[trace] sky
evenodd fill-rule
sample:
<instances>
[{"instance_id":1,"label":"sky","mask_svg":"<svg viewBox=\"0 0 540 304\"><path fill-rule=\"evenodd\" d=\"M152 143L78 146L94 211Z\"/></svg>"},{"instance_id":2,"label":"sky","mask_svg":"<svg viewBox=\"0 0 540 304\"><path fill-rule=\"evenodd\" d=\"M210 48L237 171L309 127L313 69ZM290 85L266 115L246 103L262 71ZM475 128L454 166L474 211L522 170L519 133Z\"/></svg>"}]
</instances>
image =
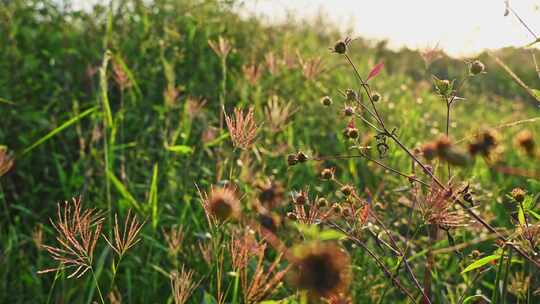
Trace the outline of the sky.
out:
<instances>
[{"instance_id":1,"label":"sky","mask_svg":"<svg viewBox=\"0 0 540 304\"><path fill-rule=\"evenodd\" d=\"M321 12L344 30L352 28L355 35L376 39L387 39L391 47L427 48L437 45L453 56L470 56L485 49L493 49L508 46L523 46L536 39L511 15L504 17L505 0L246 0L242 13L260 15L270 22L279 22L284 20L288 12L292 12L299 18L311 18ZM540 35L540 0L510 0L510 5L536 33Z\"/></svg>"},{"instance_id":2,"label":"sky","mask_svg":"<svg viewBox=\"0 0 540 304\"><path fill-rule=\"evenodd\" d=\"M240 10L241 14L254 14L263 18L268 22L283 22L289 12L293 12L297 19L310 19L322 12L330 20L344 30L353 29L354 36L361 36L373 39L385 39L389 41L389 46L397 48L404 46L415 49L421 49L438 46L452 56L471 56L485 49L494 49L509 46L522 46L536 40L512 14L504 18L505 0L242 0L244 4ZM540 34L540 0L509 0L512 7L536 34ZM91 3L102 2L107 0L74 0L77 7L91 7Z\"/></svg>"}]
</instances>

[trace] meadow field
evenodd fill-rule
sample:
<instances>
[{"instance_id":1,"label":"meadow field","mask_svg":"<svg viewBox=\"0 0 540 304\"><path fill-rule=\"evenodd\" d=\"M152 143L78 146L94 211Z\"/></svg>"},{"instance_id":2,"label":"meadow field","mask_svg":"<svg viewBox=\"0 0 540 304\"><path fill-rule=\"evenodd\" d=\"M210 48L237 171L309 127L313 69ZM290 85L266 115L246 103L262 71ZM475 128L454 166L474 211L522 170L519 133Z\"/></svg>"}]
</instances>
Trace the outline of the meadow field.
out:
<instances>
[{"instance_id":1,"label":"meadow field","mask_svg":"<svg viewBox=\"0 0 540 304\"><path fill-rule=\"evenodd\" d=\"M293 20L273 25L238 13L240 0L120 0L83 10L72 9L65 0L0 0L0 303L203 303L207 304L276 303L540 303L540 79L538 37L512 7L501 5L501 17L518 19L531 35L531 45L487 51L470 58L451 58L435 47L422 50L388 49L386 41L371 41L340 30L322 16L309 22Z\"/></svg>"}]
</instances>

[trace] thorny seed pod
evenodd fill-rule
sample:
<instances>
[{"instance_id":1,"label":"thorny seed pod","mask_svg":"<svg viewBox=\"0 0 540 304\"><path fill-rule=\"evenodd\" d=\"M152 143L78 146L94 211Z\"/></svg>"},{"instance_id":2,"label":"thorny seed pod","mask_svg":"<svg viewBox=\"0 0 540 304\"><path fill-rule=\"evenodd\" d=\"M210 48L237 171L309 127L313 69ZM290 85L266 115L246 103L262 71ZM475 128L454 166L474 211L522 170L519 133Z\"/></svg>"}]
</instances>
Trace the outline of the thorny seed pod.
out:
<instances>
[{"instance_id":1,"label":"thorny seed pod","mask_svg":"<svg viewBox=\"0 0 540 304\"><path fill-rule=\"evenodd\" d=\"M372 101L376 102L380 101L381 97L381 95L377 92L375 92L371 94L371 97Z\"/></svg>"},{"instance_id":2,"label":"thorny seed pod","mask_svg":"<svg viewBox=\"0 0 540 304\"><path fill-rule=\"evenodd\" d=\"M346 89L346 91L345 92L347 101L352 102L354 102L358 100L358 94L352 89Z\"/></svg>"},{"instance_id":3,"label":"thorny seed pod","mask_svg":"<svg viewBox=\"0 0 540 304\"><path fill-rule=\"evenodd\" d=\"M326 168L321 171L321 177L324 179L329 180L333 178L334 174L334 169L332 168Z\"/></svg>"},{"instance_id":4,"label":"thorny seed pod","mask_svg":"<svg viewBox=\"0 0 540 304\"><path fill-rule=\"evenodd\" d=\"M471 75L477 75L484 72L485 68L484 64L480 61L478 60L474 60L470 65L469 70Z\"/></svg>"},{"instance_id":5,"label":"thorny seed pod","mask_svg":"<svg viewBox=\"0 0 540 304\"><path fill-rule=\"evenodd\" d=\"M350 262L348 254L335 243L331 242L315 242L309 244L299 245L292 249L295 255L294 264L296 271L291 272L291 282L300 289L306 290L312 299L317 299L323 297L327 298L341 294L347 290L351 279Z\"/></svg>"},{"instance_id":6,"label":"thorny seed pod","mask_svg":"<svg viewBox=\"0 0 540 304\"><path fill-rule=\"evenodd\" d=\"M296 154L289 154L287 158L287 161L289 166L293 166L297 164L298 163L298 159Z\"/></svg>"},{"instance_id":7,"label":"thorny seed pod","mask_svg":"<svg viewBox=\"0 0 540 304\"><path fill-rule=\"evenodd\" d=\"M349 106L345 106L344 110L343 111L344 115L346 116L350 116L354 115L354 111L355 112L353 107Z\"/></svg>"},{"instance_id":8,"label":"thorny seed pod","mask_svg":"<svg viewBox=\"0 0 540 304\"><path fill-rule=\"evenodd\" d=\"M511 197L516 201L520 203L521 203L524 201L526 194L526 193L523 189L516 187L518 188L514 188L511 192Z\"/></svg>"},{"instance_id":9,"label":"thorny seed pod","mask_svg":"<svg viewBox=\"0 0 540 304\"><path fill-rule=\"evenodd\" d=\"M321 99L321 103L325 106L331 106L333 102L333 101L330 96L325 96Z\"/></svg>"},{"instance_id":10,"label":"thorny seed pod","mask_svg":"<svg viewBox=\"0 0 540 304\"><path fill-rule=\"evenodd\" d=\"M298 152L296 156L297 156L297 159L299 163L303 163L307 161L308 160L308 156L304 153L300 151L301 152Z\"/></svg>"},{"instance_id":11,"label":"thorny seed pod","mask_svg":"<svg viewBox=\"0 0 540 304\"><path fill-rule=\"evenodd\" d=\"M533 134L530 130L521 130L516 136L516 140L515 138L516 145L524 150L527 154L531 156L534 154L535 144Z\"/></svg>"},{"instance_id":12,"label":"thorny seed pod","mask_svg":"<svg viewBox=\"0 0 540 304\"><path fill-rule=\"evenodd\" d=\"M340 188L341 193L345 195L346 196L347 196L351 195L354 190L352 186L350 185L345 185Z\"/></svg>"}]
</instances>

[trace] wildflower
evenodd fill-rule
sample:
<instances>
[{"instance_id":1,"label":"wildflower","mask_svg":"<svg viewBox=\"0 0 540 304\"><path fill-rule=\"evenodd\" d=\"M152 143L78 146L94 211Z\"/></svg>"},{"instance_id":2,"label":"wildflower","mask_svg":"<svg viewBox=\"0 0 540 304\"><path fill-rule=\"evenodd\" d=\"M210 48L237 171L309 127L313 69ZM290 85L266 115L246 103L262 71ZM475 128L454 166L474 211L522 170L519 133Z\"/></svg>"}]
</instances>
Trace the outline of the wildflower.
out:
<instances>
[{"instance_id":1,"label":"wildflower","mask_svg":"<svg viewBox=\"0 0 540 304\"><path fill-rule=\"evenodd\" d=\"M516 136L515 141L517 146L524 150L530 157L534 154L535 144L533 134L530 130L524 130L519 132Z\"/></svg>"},{"instance_id":2,"label":"wildflower","mask_svg":"<svg viewBox=\"0 0 540 304\"><path fill-rule=\"evenodd\" d=\"M57 233L57 239L59 243L59 247L44 245L43 246L49 253L53 259L61 263L58 267L41 271L38 273L44 273L57 271L63 268L75 268L67 278L81 278L85 273L93 268L94 252L97 242L101 234L104 219L101 213L94 209L87 209L83 211L82 207L81 198L73 198L72 203L66 201L62 204L58 204L57 209L57 221L50 221Z\"/></svg>"},{"instance_id":3,"label":"wildflower","mask_svg":"<svg viewBox=\"0 0 540 304\"><path fill-rule=\"evenodd\" d=\"M222 59L225 59L228 55L232 49L230 42L221 36L219 36L217 41L208 40L208 43L210 47L216 54L216 55Z\"/></svg>"},{"instance_id":4,"label":"wildflower","mask_svg":"<svg viewBox=\"0 0 540 304\"><path fill-rule=\"evenodd\" d=\"M7 147L4 146L0 146L0 177L4 175L13 167L14 161L14 157L7 151Z\"/></svg>"},{"instance_id":5,"label":"wildflower","mask_svg":"<svg viewBox=\"0 0 540 304\"><path fill-rule=\"evenodd\" d=\"M170 282L173 296L175 304L183 304L187 302L193 292L197 287L200 283L193 282L193 276L194 272L185 270L183 265L180 272L175 271L170 274Z\"/></svg>"},{"instance_id":6,"label":"wildflower","mask_svg":"<svg viewBox=\"0 0 540 304\"><path fill-rule=\"evenodd\" d=\"M345 54L349 45L351 42L352 41L351 38L347 37L346 38L335 43L334 48L333 46L332 51L338 54Z\"/></svg>"},{"instance_id":7,"label":"wildflower","mask_svg":"<svg viewBox=\"0 0 540 304\"><path fill-rule=\"evenodd\" d=\"M327 298L338 295L346 291L349 285L351 277L350 266L350 260L348 254L335 243L329 243L316 242L308 244L299 245L292 249L295 257L294 264L295 271L291 274L291 282L300 289L307 291L312 298Z\"/></svg>"},{"instance_id":8,"label":"wildflower","mask_svg":"<svg viewBox=\"0 0 540 304\"><path fill-rule=\"evenodd\" d=\"M521 203L524 201L526 194L526 193L523 189L516 187L511 192L511 196L516 202Z\"/></svg>"},{"instance_id":9,"label":"wildflower","mask_svg":"<svg viewBox=\"0 0 540 304\"><path fill-rule=\"evenodd\" d=\"M239 217L241 209L240 201L239 201L234 190L228 187L212 187L209 195L205 195L204 198L201 194L203 207L207 216L208 220L216 219L222 222L231 219L235 219Z\"/></svg>"},{"instance_id":10,"label":"wildflower","mask_svg":"<svg viewBox=\"0 0 540 304\"><path fill-rule=\"evenodd\" d=\"M303 205L307 203L308 201L308 196L307 192L303 190L296 194L295 198L294 196L293 202L298 205Z\"/></svg>"},{"instance_id":11,"label":"wildflower","mask_svg":"<svg viewBox=\"0 0 540 304\"><path fill-rule=\"evenodd\" d=\"M256 138L259 127L255 121L254 116L254 110L251 106L245 116L243 114L241 109L235 107L234 114L234 118L233 118L225 114L226 123L230 133L231 139L235 147L242 149L247 149L252 145Z\"/></svg>"},{"instance_id":12,"label":"wildflower","mask_svg":"<svg viewBox=\"0 0 540 304\"><path fill-rule=\"evenodd\" d=\"M333 168L326 168L322 170L321 175L322 178L328 180L332 179L334 175L335 169Z\"/></svg>"},{"instance_id":13,"label":"wildflower","mask_svg":"<svg viewBox=\"0 0 540 304\"><path fill-rule=\"evenodd\" d=\"M321 103L325 106L329 106L332 105L333 101L332 100L329 96L325 96L321 99Z\"/></svg>"},{"instance_id":14,"label":"wildflower","mask_svg":"<svg viewBox=\"0 0 540 304\"><path fill-rule=\"evenodd\" d=\"M469 66L469 71L472 76L477 75L484 72L485 68L484 64L481 61L477 60L472 61Z\"/></svg>"},{"instance_id":15,"label":"wildflower","mask_svg":"<svg viewBox=\"0 0 540 304\"><path fill-rule=\"evenodd\" d=\"M371 97L372 101L376 102L380 101L381 97L381 95L377 92L375 92L371 94Z\"/></svg>"}]
</instances>

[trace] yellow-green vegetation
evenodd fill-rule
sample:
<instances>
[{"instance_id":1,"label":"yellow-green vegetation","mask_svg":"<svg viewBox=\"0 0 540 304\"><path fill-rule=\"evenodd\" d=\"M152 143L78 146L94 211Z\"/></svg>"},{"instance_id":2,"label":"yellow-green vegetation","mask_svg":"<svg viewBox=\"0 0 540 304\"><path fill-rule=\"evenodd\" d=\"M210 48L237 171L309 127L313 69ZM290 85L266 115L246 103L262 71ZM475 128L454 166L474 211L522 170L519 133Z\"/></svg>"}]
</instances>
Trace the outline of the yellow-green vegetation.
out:
<instances>
[{"instance_id":1,"label":"yellow-green vegetation","mask_svg":"<svg viewBox=\"0 0 540 304\"><path fill-rule=\"evenodd\" d=\"M539 78L535 49L510 48L465 59L449 58L436 49L421 51L387 49L386 43L348 37L321 18L304 24L293 20L277 26L237 15L240 2L211 0L124 0L78 12L53 0L11 0L0 4L0 303L469 303L535 303L539 302L540 139Z\"/></svg>"}]
</instances>

